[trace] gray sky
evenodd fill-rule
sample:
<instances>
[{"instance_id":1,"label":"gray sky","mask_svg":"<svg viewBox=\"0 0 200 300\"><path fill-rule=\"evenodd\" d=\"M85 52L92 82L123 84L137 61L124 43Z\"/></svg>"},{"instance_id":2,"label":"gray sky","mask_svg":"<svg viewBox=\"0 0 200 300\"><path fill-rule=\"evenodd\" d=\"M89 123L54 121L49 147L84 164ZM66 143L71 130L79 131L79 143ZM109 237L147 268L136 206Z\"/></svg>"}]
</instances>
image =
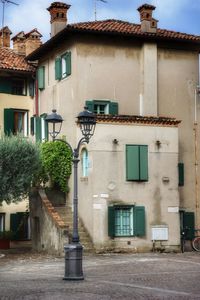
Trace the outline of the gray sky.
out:
<instances>
[{"instance_id":1,"label":"gray sky","mask_svg":"<svg viewBox=\"0 0 200 300\"><path fill-rule=\"evenodd\" d=\"M153 17L159 20L158 27L165 29L167 29L200 35L200 0L107 0L107 4L97 0L97 20L108 19L116 19L123 20L135 23L139 23L139 14L136 8L145 3L152 4L156 6ZM23 30L26 33L36 27L43 36L43 42L50 38L50 22L49 13L46 9L54 1L48 0L11 0L19 4L18 6L8 3L5 4L5 17L4 26L6 25L10 28L14 35ZM94 21L94 0L68 0L63 2L72 5L68 12L68 22L71 23L85 21ZM2 23L2 1L5 0L0 0L1 15L1 25Z\"/></svg>"}]
</instances>

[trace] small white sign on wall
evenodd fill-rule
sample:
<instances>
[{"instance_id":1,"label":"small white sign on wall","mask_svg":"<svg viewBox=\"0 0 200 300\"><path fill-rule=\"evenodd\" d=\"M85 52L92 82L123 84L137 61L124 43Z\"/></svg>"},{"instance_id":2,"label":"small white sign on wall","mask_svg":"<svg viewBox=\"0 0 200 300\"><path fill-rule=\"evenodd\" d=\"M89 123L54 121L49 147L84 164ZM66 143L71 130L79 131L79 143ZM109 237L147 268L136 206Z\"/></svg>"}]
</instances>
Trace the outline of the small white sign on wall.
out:
<instances>
[{"instance_id":1,"label":"small white sign on wall","mask_svg":"<svg viewBox=\"0 0 200 300\"><path fill-rule=\"evenodd\" d=\"M98 203L94 203L93 205L93 209L100 210L102 209L102 205Z\"/></svg>"},{"instance_id":2,"label":"small white sign on wall","mask_svg":"<svg viewBox=\"0 0 200 300\"><path fill-rule=\"evenodd\" d=\"M155 241L164 241L168 240L168 228L167 226L163 226L159 225L157 226L152 226L152 240Z\"/></svg>"},{"instance_id":3,"label":"small white sign on wall","mask_svg":"<svg viewBox=\"0 0 200 300\"><path fill-rule=\"evenodd\" d=\"M168 207L168 212L173 213L178 213L179 211L179 207Z\"/></svg>"}]
</instances>

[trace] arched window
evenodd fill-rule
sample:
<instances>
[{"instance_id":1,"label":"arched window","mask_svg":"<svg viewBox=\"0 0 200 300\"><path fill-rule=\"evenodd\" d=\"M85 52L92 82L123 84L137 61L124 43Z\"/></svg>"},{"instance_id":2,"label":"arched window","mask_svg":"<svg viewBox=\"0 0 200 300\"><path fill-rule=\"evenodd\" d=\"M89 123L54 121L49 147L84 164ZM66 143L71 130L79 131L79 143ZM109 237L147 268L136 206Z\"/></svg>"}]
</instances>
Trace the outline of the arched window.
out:
<instances>
[{"instance_id":1,"label":"arched window","mask_svg":"<svg viewBox=\"0 0 200 300\"><path fill-rule=\"evenodd\" d=\"M84 148L81 152L81 157L82 171L82 175L83 177L87 177L88 175L88 153L87 149Z\"/></svg>"}]
</instances>

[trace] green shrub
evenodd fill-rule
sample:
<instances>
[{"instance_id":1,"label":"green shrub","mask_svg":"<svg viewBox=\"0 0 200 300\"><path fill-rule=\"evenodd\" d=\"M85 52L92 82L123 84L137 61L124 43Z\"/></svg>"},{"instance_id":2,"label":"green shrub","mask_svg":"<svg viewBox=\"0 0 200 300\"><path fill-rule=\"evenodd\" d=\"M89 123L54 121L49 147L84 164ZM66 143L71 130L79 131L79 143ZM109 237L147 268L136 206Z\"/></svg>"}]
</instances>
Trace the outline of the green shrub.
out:
<instances>
[{"instance_id":1,"label":"green shrub","mask_svg":"<svg viewBox=\"0 0 200 300\"><path fill-rule=\"evenodd\" d=\"M68 184L68 180L71 174L72 158L72 154L70 149L64 142L58 141L54 141L56 142L46 142L41 144L41 154L42 164L45 171L49 178L51 187L60 189L63 192L68 192L69 189Z\"/></svg>"},{"instance_id":2,"label":"green shrub","mask_svg":"<svg viewBox=\"0 0 200 300\"><path fill-rule=\"evenodd\" d=\"M12 202L17 202L22 200L28 196L35 173L37 173L40 167L40 151L37 145L33 143L29 140L20 136L2 136L0 139L0 204L4 201L6 201L8 205Z\"/></svg>"}]
</instances>

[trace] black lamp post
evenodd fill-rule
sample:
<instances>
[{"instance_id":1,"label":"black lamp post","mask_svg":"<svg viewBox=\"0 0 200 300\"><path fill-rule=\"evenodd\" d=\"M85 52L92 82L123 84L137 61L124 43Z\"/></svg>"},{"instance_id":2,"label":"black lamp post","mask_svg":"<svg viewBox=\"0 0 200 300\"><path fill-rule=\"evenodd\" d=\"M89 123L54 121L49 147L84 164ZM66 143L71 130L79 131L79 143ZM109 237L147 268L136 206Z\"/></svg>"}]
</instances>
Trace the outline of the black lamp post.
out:
<instances>
[{"instance_id":1,"label":"black lamp post","mask_svg":"<svg viewBox=\"0 0 200 300\"><path fill-rule=\"evenodd\" d=\"M95 128L96 122L96 116L85 107L83 112L79 113L77 117L78 121L83 137L79 141L77 147L73 150L70 144L65 141L61 139L56 139L56 136L60 133L63 120L61 116L56 113L56 110L52 110L52 114L48 115L45 120L49 125L52 124L53 128L49 133L52 137L54 141L61 141L67 144L70 148L72 152L73 158L74 182L73 205L73 227L72 242L69 244L64 246L65 254L65 271L64 280L82 280L84 279L82 267L82 260L83 248L81 244L79 239L78 226L78 177L77 175L79 159L79 154L80 146L84 143L89 143L90 138L93 136ZM58 129L55 127L58 126Z\"/></svg>"}]
</instances>

